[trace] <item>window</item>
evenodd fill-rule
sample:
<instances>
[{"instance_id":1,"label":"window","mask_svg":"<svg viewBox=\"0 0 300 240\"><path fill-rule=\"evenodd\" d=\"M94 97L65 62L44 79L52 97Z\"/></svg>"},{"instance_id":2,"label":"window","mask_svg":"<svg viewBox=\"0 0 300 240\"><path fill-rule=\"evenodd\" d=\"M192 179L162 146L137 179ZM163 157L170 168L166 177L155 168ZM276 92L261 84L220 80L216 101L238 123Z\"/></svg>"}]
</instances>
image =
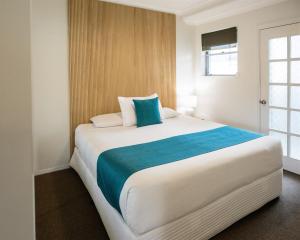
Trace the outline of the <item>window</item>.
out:
<instances>
[{"instance_id":1,"label":"window","mask_svg":"<svg viewBox=\"0 0 300 240\"><path fill-rule=\"evenodd\" d=\"M204 66L204 75L208 76L219 75L234 75L237 73L238 65L238 55L237 32L237 28L231 28L215 32L204 34L202 36L202 50Z\"/></svg>"},{"instance_id":2,"label":"window","mask_svg":"<svg viewBox=\"0 0 300 240\"><path fill-rule=\"evenodd\" d=\"M210 50L205 51L205 75L209 76L210 75L235 75L237 72L237 44L227 44L229 45L217 46L219 47L214 47Z\"/></svg>"}]
</instances>

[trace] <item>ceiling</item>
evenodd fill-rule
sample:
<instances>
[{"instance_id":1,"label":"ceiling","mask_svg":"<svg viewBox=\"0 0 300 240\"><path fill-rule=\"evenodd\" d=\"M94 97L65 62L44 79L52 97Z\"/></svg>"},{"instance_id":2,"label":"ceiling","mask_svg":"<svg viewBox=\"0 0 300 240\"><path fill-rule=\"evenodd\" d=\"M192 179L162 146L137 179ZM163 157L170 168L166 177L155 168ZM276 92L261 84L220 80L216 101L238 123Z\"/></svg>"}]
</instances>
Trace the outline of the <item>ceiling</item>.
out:
<instances>
[{"instance_id":1,"label":"ceiling","mask_svg":"<svg viewBox=\"0 0 300 240\"><path fill-rule=\"evenodd\" d=\"M165 12L172 13L183 17L186 23L192 25L198 25L228 17L240 14L251 11L283 2L289 0L105 0L103 1L148 9Z\"/></svg>"},{"instance_id":2,"label":"ceiling","mask_svg":"<svg viewBox=\"0 0 300 240\"><path fill-rule=\"evenodd\" d=\"M110 2L121 4L149 9L160 11L177 14L178 15L185 15L194 12L199 9L205 8L212 5L224 2L228 2L228 0L105 0L103 1Z\"/></svg>"}]
</instances>

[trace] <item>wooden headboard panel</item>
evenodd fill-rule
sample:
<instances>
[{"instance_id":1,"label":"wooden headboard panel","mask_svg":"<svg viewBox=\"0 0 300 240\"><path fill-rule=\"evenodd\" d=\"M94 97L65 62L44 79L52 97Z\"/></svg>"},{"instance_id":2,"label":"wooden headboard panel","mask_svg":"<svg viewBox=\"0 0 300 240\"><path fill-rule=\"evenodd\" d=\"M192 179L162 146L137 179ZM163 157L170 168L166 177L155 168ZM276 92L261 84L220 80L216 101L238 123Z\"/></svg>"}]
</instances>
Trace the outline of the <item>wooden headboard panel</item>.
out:
<instances>
[{"instance_id":1,"label":"wooden headboard panel","mask_svg":"<svg viewBox=\"0 0 300 240\"><path fill-rule=\"evenodd\" d=\"M175 15L93 0L69 0L69 24L70 100L71 145L74 146L74 130L80 123L88 123L90 118L95 115L116 112L120 111L117 96L140 96L147 95L157 92L164 106L175 108L176 102L176 21Z\"/></svg>"}]
</instances>

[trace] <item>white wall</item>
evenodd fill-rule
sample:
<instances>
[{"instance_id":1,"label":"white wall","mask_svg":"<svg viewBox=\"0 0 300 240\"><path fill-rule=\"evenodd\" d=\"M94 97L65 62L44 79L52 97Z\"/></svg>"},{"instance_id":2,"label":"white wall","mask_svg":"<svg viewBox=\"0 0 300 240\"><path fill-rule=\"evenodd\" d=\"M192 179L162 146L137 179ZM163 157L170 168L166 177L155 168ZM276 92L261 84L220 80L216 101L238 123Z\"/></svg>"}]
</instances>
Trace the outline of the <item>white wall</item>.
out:
<instances>
[{"instance_id":1,"label":"white wall","mask_svg":"<svg viewBox=\"0 0 300 240\"><path fill-rule=\"evenodd\" d=\"M31 102L30 59L30 0L1 0L0 9L0 110L1 114L0 119L0 223L0 239L6 240L31 240L35 238L34 229L34 203L32 151Z\"/></svg>"},{"instance_id":2,"label":"white wall","mask_svg":"<svg viewBox=\"0 0 300 240\"><path fill-rule=\"evenodd\" d=\"M35 173L43 173L52 170L66 167L70 158L69 139L69 114L68 59L68 27L67 0L32 0L32 33L31 37L32 43L32 86L33 96L32 100L33 114L33 136Z\"/></svg>"},{"instance_id":3,"label":"white wall","mask_svg":"<svg viewBox=\"0 0 300 240\"><path fill-rule=\"evenodd\" d=\"M238 26L238 33L239 53L238 57L239 71L238 75L234 77L199 77L199 71L197 74L198 78L197 87L199 94L197 115L204 116L209 119L255 130L259 129L259 91L260 87L259 76L259 35L258 26L263 24L296 17L300 17L300 0L291 1L287 2L238 16L232 17L208 24L202 25L197 27L197 70L200 70L200 61L199 57L201 50L201 33L210 32L229 27Z\"/></svg>"},{"instance_id":4,"label":"white wall","mask_svg":"<svg viewBox=\"0 0 300 240\"><path fill-rule=\"evenodd\" d=\"M195 26L190 26L184 23L182 17L177 17L176 20L176 74L177 102L177 106L178 110L184 112L186 107L185 100L186 96L195 94Z\"/></svg>"}]
</instances>

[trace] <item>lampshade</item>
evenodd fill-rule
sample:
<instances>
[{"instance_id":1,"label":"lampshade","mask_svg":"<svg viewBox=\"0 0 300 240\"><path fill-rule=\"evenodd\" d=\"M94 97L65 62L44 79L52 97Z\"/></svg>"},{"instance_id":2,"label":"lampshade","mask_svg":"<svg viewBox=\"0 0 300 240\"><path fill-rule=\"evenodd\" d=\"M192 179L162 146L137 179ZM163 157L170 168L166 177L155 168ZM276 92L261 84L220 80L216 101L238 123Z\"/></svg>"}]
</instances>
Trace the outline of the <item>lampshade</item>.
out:
<instances>
[{"instance_id":1,"label":"lampshade","mask_svg":"<svg viewBox=\"0 0 300 240\"><path fill-rule=\"evenodd\" d=\"M191 108L195 108L197 105L197 96L195 95L180 95L182 96L178 96L178 107Z\"/></svg>"}]
</instances>

